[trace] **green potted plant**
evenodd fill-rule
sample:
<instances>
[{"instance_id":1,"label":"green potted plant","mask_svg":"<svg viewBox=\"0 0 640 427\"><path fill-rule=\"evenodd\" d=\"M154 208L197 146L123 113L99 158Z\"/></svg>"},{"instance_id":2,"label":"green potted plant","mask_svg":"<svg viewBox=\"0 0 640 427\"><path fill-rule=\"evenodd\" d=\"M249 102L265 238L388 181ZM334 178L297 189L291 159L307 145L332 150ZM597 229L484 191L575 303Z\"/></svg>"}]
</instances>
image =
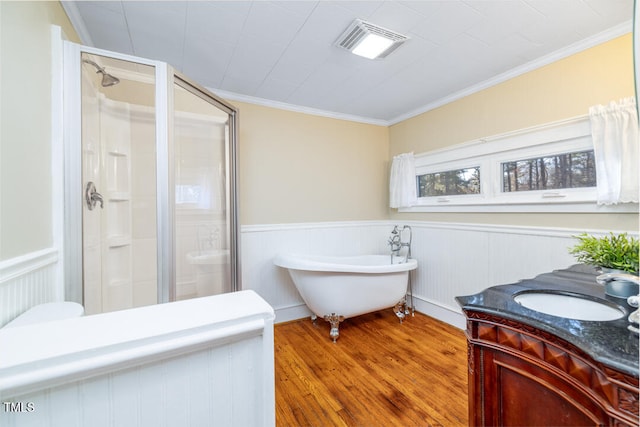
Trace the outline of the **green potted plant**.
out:
<instances>
[{"instance_id":1,"label":"green potted plant","mask_svg":"<svg viewBox=\"0 0 640 427\"><path fill-rule=\"evenodd\" d=\"M606 236L598 237L584 233L574 237L578 239L578 243L568 250L579 262L595 266L601 273L616 272L638 275L639 265L639 254L640 250L639 241L626 233L618 234L610 233ZM638 285L632 282L616 280L607 284L604 290L607 294L618 297L625 297L638 294Z\"/></svg>"}]
</instances>

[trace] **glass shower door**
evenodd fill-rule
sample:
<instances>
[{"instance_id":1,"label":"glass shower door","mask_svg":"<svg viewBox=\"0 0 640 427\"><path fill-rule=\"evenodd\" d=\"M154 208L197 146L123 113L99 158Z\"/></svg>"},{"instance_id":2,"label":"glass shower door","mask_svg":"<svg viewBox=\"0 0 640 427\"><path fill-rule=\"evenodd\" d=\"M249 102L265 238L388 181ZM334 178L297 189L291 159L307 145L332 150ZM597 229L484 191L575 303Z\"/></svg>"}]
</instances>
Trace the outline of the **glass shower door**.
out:
<instances>
[{"instance_id":1,"label":"glass shower door","mask_svg":"<svg viewBox=\"0 0 640 427\"><path fill-rule=\"evenodd\" d=\"M231 273L231 228L229 186L229 112L213 98L201 89L179 76L175 76L173 96L174 102L173 116L174 128L174 198L176 277L175 299L181 299L214 295L233 291Z\"/></svg>"}]
</instances>

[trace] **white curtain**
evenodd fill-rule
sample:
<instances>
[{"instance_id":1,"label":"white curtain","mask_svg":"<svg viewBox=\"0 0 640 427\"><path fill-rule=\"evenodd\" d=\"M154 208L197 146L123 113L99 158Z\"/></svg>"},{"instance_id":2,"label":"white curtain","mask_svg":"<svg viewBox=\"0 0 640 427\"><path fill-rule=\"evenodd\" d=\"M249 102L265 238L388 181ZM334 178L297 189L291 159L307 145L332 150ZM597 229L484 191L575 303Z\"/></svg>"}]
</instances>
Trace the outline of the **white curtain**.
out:
<instances>
[{"instance_id":1,"label":"white curtain","mask_svg":"<svg viewBox=\"0 0 640 427\"><path fill-rule=\"evenodd\" d=\"M639 184L639 152L638 119L634 98L622 99L619 103L611 102L608 106L600 105L591 107L589 111L596 165L597 183L597 203L606 205L633 202L638 202Z\"/></svg>"},{"instance_id":2,"label":"white curtain","mask_svg":"<svg viewBox=\"0 0 640 427\"><path fill-rule=\"evenodd\" d=\"M417 186L415 166L415 160L413 152L398 155L393 158L390 175L390 208L410 207L417 203Z\"/></svg>"}]
</instances>

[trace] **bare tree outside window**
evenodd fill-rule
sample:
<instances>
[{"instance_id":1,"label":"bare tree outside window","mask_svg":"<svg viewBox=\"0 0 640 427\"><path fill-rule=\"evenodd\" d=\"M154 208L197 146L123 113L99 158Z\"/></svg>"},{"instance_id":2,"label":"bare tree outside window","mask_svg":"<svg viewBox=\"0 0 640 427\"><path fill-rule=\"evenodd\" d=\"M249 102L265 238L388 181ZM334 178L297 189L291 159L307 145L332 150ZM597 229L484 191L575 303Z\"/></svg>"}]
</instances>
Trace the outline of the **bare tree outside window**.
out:
<instances>
[{"instance_id":1,"label":"bare tree outside window","mask_svg":"<svg viewBox=\"0 0 640 427\"><path fill-rule=\"evenodd\" d=\"M503 192L509 192L590 187L596 187L596 179L594 150L562 154L502 163L503 179Z\"/></svg>"},{"instance_id":2,"label":"bare tree outside window","mask_svg":"<svg viewBox=\"0 0 640 427\"><path fill-rule=\"evenodd\" d=\"M468 168L432 173L421 175L418 176L418 197L457 195L480 194L480 166Z\"/></svg>"}]
</instances>

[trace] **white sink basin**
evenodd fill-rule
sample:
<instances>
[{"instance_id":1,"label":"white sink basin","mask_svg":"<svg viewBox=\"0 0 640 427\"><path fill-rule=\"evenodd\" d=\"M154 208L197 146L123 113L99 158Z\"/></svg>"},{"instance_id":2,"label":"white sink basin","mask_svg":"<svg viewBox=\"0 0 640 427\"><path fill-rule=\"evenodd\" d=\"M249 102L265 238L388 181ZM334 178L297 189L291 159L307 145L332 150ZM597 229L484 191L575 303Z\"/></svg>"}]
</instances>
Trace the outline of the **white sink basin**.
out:
<instances>
[{"instance_id":1,"label":"white sink basin","mask_svg":"<svg viewBox=\"0 0 640 427\"><path fill-rule=\"evenodd\" d=\"M612 304L605 301L600 302L577 295L570 295L546 292L526 292L517 295L513 298L516 302L525 307L546 314L566 318L579 320L598 321L606 321L615 320L623 317L626 313L621 309Z\"/></svg>"}]
</instances>

